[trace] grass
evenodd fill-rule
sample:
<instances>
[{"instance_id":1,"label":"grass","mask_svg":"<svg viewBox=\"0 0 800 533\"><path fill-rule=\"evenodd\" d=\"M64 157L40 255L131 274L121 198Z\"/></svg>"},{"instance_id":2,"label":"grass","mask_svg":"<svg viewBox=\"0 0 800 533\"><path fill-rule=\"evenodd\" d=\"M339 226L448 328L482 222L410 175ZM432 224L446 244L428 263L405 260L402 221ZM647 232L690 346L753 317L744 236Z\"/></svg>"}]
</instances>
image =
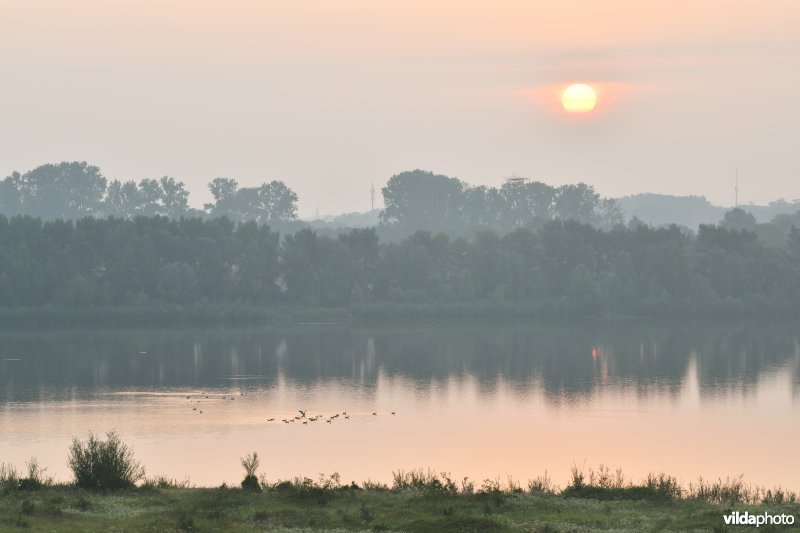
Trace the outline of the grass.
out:
<instances>
[{"instance_id":1,"label":"grass","mask_svg":"<svg viewBox=\"0 0 800 533\"><path fill-rule=\"evenodd\" d=\"M626 479L619 470L613 472L602 466L595 471L574 465L570 482L562 490L546 475L528 483L526 489L513 479L476 481L451 479L450 474L419 470L394 473L392 484L371 482L343 484L338 474L271 482L260 476L260 492L227 487L197 488L164 477L148 479L136 487L115 491L91 491L45 479L36 489L22 489L20 474L6 464L0 468L0 472L0 530L111 531L396 531L429 532L510 531L725 531L723 516L733 510L792 514L800 523L800 506L796 493L749 487L740 478L698 482L682 488L673 477L662 474L652 475L637 484ZM740 525L730 530L748 530ZM256 475L252 467L247 475Z\"/></svg>"}]
</instances>

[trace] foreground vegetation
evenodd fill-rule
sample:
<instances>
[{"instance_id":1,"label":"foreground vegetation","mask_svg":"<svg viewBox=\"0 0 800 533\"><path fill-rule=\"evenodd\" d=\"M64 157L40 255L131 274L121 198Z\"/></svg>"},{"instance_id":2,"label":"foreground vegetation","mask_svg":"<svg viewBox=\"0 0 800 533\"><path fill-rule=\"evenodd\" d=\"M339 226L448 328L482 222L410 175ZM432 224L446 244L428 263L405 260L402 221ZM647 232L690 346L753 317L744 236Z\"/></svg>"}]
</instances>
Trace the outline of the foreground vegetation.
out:
<instances>
[{"instance_id":1,"label":"foreground vegetation","mask_svg":"<svg viewBox=\"0 0 800 533\"><path fill-rule=\"evenodd\" d=\"M739 478L713 482L699 481L683 488L671 475L651 475L638 484L628 481L620 471L613 472L601 465L597 471L573 465L568 486L559 489L547 475L528 482L524 487L513 480L485 480L479 484L430 471L395 472L392 485L373 482L343 484L339 475L271 482L257 474L260 460L255 452L241 459L246 474L240 487L197 488L165 478L146 478L138 485L134 484L145 473L128 448L112 433L105 442L92 435L86 443L74 440L69 460L76 480L71 484L54 484L35 460L30 461L24 478L13 466L0 464L0 528L69 531L308 531L312 530L365 531L666 531L725 531L723 516L734 511L790 515L800 522L800 504L796 493L748 486Z\"/></svg>"},{"instance_id":2,"label":"foreground vegetation","mask_svg":"<svg viewBox=\"0 0 800 533\"><path fill-rule=\"evenodd\" d=\"M328 490L289 483L276 485L258 494L231 488L198 488L146 487L114 493L98 493L65 486L56 486L34 491L6 492L0 499L0 530L26 529L44 531L306 531L312 530L441 532L446 531L588 531L603 530L626 531L724 531L723 515L734 509L754 513L800 513L797 505L745 505L713 504L698 500L666 500L642 498L626 494L613 495L612 490L596 491L590 496L570 497L545 493L517 492L482 492L467 494L415 489L395 490L353 488L349 486ZM777 530L761 526L760 531ZM740 526L734 530L748 530Z\"/></svg>"}]
</instances>

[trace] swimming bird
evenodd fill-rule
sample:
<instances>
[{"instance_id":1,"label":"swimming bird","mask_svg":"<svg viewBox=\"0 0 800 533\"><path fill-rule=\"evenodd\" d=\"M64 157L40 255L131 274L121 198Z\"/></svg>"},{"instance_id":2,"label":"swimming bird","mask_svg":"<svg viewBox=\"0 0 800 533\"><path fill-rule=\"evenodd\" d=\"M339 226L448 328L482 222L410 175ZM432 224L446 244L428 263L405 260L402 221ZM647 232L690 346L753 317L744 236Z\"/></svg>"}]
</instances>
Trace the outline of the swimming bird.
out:
<instances>
[{"instance_id":1,"label":"swimming bird","mask_svg":"<svg viewBox=\"0 0 800 533\"><path fill-rule=\"evenodd\" d=\"M270 422L274 421L274 418L270 418L266 421Z\"/></svg>"},{"instance_id":2,"label":"swimming bird","mask_svg":"<svg viewBox=\"0 0 800 533\"><path fill-rule=\"evenodd\" d=\"M373 416L377 416L377 412L373 412L372 414Z\"/></svg>"},{"instance_id":3,"label":"swimming bird","mask_svg":"<svg viewBox=\"0 0 800 533\"><path fill-rule=\"evenodd\" d=\"M394 415L397 413L394 411L392 411L391 414Z\"/></svg>"}]
</instances>

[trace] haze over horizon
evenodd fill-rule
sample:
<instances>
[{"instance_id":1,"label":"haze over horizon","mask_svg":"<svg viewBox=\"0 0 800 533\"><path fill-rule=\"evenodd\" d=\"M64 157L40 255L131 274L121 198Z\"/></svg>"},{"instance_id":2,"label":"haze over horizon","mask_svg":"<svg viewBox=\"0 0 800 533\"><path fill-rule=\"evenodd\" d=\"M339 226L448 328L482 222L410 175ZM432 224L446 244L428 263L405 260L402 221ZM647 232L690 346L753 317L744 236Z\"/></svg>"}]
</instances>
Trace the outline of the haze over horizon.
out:
<instances>
[{"instance_id":1,"label":"haze over horizon","mask_svg":"<svg viewBox=\"0 0 800 533\"><path fill-rule=\"evenodd\" d=\"M210 198L205 184L217 176L236 178L244 187L279 178L300 194L300 216L369 210L369 185L380 188L390 176L406 169L425 168L476 184L497 185L513 174L557 185L584 180L606 197L648 192L703 195L716 204L732 206L734 171L740 168L740 203L799 198L800 166L796 153L797 107L800 4L787 0L770 0L756 4L704 0L685 5L627 0L544 2L372 2L145 1L108 3L95 0L25 2L10 0L0 5L0 68L5 82L0 90L0 178L52 161L85 160L100 167L107 178L138 179L169 175L185 182L196 206ZM580 119L564 114L558 103L558 90L573 82L587 82L598 90L598 110Z\"/></svg>"}]
</instances>

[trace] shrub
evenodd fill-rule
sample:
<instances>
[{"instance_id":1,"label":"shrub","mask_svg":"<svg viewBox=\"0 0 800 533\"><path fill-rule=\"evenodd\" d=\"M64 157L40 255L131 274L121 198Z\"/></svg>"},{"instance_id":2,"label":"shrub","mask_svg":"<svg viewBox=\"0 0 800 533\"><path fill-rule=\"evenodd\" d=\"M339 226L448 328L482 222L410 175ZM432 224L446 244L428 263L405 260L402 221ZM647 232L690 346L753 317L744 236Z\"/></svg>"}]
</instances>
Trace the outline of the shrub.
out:
<instances>
[{"instance_id":1,"label":"shrub","mask_svg":"<svg viewBox=\"0 0 800 533\"><path fill-rule=\"evenodd\" d=\"M529 480L528 485L528 489L530 493L547 494L553 494L558 491L558 487L550 477L546 470L543 476L539 476L533 480Z\"/></svg>"},{"instance_id":2,"label":"shrub","mask_svg":"<svg viewBox=\"0 0 800 533\"><path fill-rule=\"evenodd\" d=\"M85 443L75 438L73 439L68 462L75 478L76 483L79 487L94 490L114 490L132 487L138 481L144 477L144 469L139 462L134 460L132 450L122 442L116 433L111 432L106 434L107 440L103 441L90 432L89 438Z\"/></svg>"},{"instance_id":3,"label":"shrub","mask_svg":"<svg viewBox=\"0 0 800 533\"><path fill-rule=\"evenodd\" d=\"M261 487L256 474L260 461L256 452L255 451L251 454L247 454L245 457L241 458L241 466L245 469L246 475L241 484L243 491L261 492Z\"/></svg>"},{"instance_id":4,"label":"shrub","mask_svg":"<svg viewBox=\"0 0 800 533\"><path fill-rule=\"evenodd\" d=\"M44 474L47 469L40 466L36 458L31 458L26 464L28 472L27 477L19 479L19 488L23 490L35 490L41 488L43 485L50 484L53 480L44 478Z\"/></svg>"},{"instance_id":5,"label":"shrub","mask_svg":"<svg viewBox=\"0 0 800 533\"><path fill-rule=\"evenodd\" d=\"M19 476L17 469L13 464L0 463L0 488L7 490L12 490L18 488Z\"/></svg>"}]
</instances>

